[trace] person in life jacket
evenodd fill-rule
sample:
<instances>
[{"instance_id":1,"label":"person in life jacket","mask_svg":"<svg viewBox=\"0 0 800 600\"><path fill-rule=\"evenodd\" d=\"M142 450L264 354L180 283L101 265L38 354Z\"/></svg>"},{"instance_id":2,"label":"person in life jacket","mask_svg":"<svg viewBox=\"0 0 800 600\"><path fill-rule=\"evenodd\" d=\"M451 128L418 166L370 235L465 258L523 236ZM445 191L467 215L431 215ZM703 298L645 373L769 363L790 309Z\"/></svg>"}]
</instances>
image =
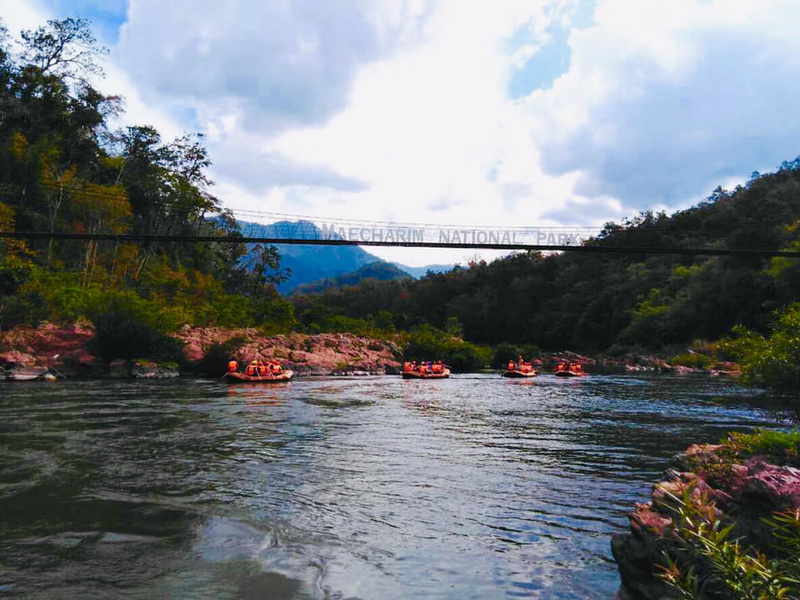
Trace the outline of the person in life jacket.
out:
<instances>
[{"instance_id":1,"label":"person in life jacket","mask_svg":"<svg viewBox=\"0 0 800 600\"><path fill-rule=\"evenodd\" d=\"M507 370L512 371L514 371L516 367L515 363L513 360L509 360L507 366Z\"/></svg>"},{"instance_id":2,"label":"person in life jacket","mask_svg":"<svg viewBox=\"0 0 800 600\"><path fill-rule=\"evenodd\" d=\"M235 359L231 359L228 364L228 372L234 372L238 371L238 363Z\"/></svg>"},{"instance_id":3,"label":"person in life jacket","mask_svg":"<svg viewBox=\"0 0 800 600\"><path fill-rule=\"evenodd\" d=\"M410 371L413 369L412 365L409 361L405 361L403 364L403 371Z\"/></svg>"},{"instance_id":4,"label":"person in life jacket","mask_svg":"<svg viewBox=\"0 0 800 600\"><path fill-rule=\"evenodd\" d=\"M280 364L276 361L275 362L274 360L270 362L270 370L273 375L277 375L282 373L282 368Z\"/></svg>"},{"instance_id":5,"label":"person in life jacket","mask_svg":"<svg viewBox=\"0 0 800 600\"><path fill-rule=\"evenodd\" d=\"M252 360L248 365L245 370L245 374L249 376L253 376L257 375L258 371L258 364L256 360Z\"/></svg>"}]
</instances>

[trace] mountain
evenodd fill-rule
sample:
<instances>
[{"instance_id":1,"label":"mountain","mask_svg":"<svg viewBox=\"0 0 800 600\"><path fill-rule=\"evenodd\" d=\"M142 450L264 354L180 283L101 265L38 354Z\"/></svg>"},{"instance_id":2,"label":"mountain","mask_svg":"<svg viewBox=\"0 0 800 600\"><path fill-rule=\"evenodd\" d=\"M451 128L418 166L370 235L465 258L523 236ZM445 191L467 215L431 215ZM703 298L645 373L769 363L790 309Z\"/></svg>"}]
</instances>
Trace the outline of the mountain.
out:
<instances>
[{"instance_id":1,"label":"mountain","mask_svg":"<svg viewBox=\"0 0 800 600\"><path fill-rule=\"evenodd\" d=\"M410 274L387 262L378 260L354 271L333 277L322 279L307 284L295 286L292 294L313 294L320 293L328 289L356 285L367 279L375 279L381 281L387 281L401 279L413 279Z\"/></svg>"},{"instance_id":2,"label":"mountain","mask_svg":"<svg viewBox=\"0 0 800 600\"><path fill-rule=\"evenodd\" d=\"M359 279L372 278L384 280L400 278L407 275L416 278L426 275L427 271L440 272L450 270L452 265L434 265L422 267L407 267L398 263L389 263L357 246L334 246L287 244L275 244L281 258L280 263L282 269L291 269L291 277L276 287L281 294L291 293L298 287L314 283L313 288L325 289L339 285L354 285ZM300 239L318 234L321 238L323 232L310 221L281 221L267 225L242 221L238 221L244 236L251 237L278 237ZM390 268L370 266L379 263ZM361 270L370 265L369 269Z\"/></svg>"},{"instance_id":3,"label":"mountain","mask_svg":"<svg viewBox=\"0 0 800 600\"><path fill-rule=\"evenodd\" d=\"M288 244L275 244L281 258L280 263L282 269L291 269L291 277L276 287L283 294L289 293L298 286L352 272L381 259L356 246L331 246ZM287 237L301 239L310 232L322 233L314 224L308 221L291 222L287 221L280 221L269 225L240 221L239 224L244 235L248 237Z\"/></svg>"}]
</instances>

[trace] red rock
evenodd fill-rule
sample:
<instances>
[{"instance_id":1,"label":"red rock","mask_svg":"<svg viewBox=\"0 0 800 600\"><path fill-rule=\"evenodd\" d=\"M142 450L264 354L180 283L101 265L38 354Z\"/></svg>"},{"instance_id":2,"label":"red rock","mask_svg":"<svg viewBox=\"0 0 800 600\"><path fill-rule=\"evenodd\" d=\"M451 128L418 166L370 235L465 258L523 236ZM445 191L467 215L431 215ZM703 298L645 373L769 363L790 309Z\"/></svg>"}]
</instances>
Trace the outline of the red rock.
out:
<instances>
[{"instance_id":1,"label":"red rock","mask_svg":"<svg viewBox=\"0 0 800 600\"><path fill-rule=\"evenodd\" d=\"M636 503L634 512L628 516L631 523L631 527L642 528L659 537L663 537L668 527L671 527L673 522L672 518L667 517L652 509L652 503L648 502L643 504Z\"/></svg>"},{"instance_id":2,"label":"red rock","mask_svg":"<svg viewBox=\"0 0 800 600\"><path fill-rule=\"evenodd\" d=\"M787 466L780 466L767 463L760 459L752 459L747 466L747 474L741 478L740 486L731 492L736 500L740 502L762 507L766 510L774 512L779 510L800 508L800 469Z\"/></svg>"},{"instance_id":3,"label":"red rock","mask_svg":"<svg viewBox=\"0 0 800 600\"><path fill-rule=\"evenodd\" d=\"M266 359L275 358L305 373L328 374L345 363L350 370L362 372L382 372L386 367L397 368L399 364L392 352L394 345L349 334L318 334L311 336L297 333L266 336L255 328L227 329L209 327L203 328L185 325L174 336L184 344L184 354L189 361L200 361L212 344L229 342L233 338L245 340L233 357L242 362L258 357ZM63 326L47 323L37 327L20 326L0 333L0 363L19 367L64 366L92 365L97 360L87 349L87 344L94 334L93 329L87 321Z\"/></svg>"},{"instance_id":4,"label":"red rock","mask_svg":"<svg viewBox=\"0 0 800 600\"><path fill-rule=\"evenodd\" d=\"M212 344L226 342L234 338L246 340L235 352L233 357L241 363L257 358L280 360L284 365L305 373L324 374L330 373L345 365L352 371L381 372L387 367L397 368L399 363L385 343L348 334L318 334L311 336L297 333L266 336L255 329L231 329L183 327L175 336L184 343L184 352L188 360L199 361Z\"/></svg>"}]
</instances>

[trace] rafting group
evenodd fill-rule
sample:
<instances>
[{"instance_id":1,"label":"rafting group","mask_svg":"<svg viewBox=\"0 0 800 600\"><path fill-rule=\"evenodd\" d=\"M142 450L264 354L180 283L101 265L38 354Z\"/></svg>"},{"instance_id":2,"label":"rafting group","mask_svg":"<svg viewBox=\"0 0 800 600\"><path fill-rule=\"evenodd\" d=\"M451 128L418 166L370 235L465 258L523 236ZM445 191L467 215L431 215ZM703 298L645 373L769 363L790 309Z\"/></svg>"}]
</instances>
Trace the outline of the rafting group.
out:
<instances>
[{"instance_id":1,"label":"rafting group","mask_svg":"<svg viewBox=\"0 0 800 600\"><path fill-rule=\"evenodd\" d=\"M404 361L402 372L402 377L408 379L431 379L446 378L450 376L450 369L447 365L443 364L441 360L435 361L425 361L418 363L415 361Z\"/></svg>"},{"instance_id":2,"label":"rafting group","mask_svg":"<svg viewBox=\"0 0 800 600\"><path fill-rule=\"evenodd\" d=\"M291 370L283 369L279 362L275 360L268 360L254 359L246 366L243 372L239 370L239 364L235 359L231 359L228 364L228 369L224 377L230 382L242 381L253 382L273 382L288 381L292 379L295 373Z\"/></svg>"},{"instance_id":3,"label":"rafting group","mask_svg":"<svg viewBox=\"0 0 800 600\"><path fill-rule=\"evenodd\" d=\"M228 369L224 376L229 382L278 382L291 380L295 374L292 370L284 369L278 361L255 359L248 363L244 370L240 372L238 362L233 359L228 364ZM450 367L439 360L436 361L404 361L401 376L406 379L435 379L448 378L451 373ZM525 360L520 356L515 360L509 360L501 376L515 378L523 378L534 377L538 375L533 363ZM573 362L562 360L556 366L554 375L561 377L580 377L586 375L580 362ZM540 361L536 360L536 364L541 365Z\"/></svg>"},{"instance_id":4,"label":"rafting group","mask_svg":"<svg viewBox=\"0 0 800 600\"><path fill-rule=\"evenodd\" d=\"M581 363L562 360L556 366L554 374L561 377L580 377L588 375L583 370Z\"/></svg>"},{"instance_id":5,"label":"rafting group","mask_svg":"<svg viewBox=\"0 0 800 600\"><path fill-rule=\"evenodd\" d=\"M525 361L522 356L518 356L516 363L514 360L509 360L506 369L502 374L505 377L518 378L535 377L538 373L534 368L532 362Z\"/></svg>"},{"instance_id":6,"label":"rafting group","mask_svg":"<svg viewBox=\"0 0 800 600\"><path fill-rule=\"evenodd\" d=\"M516 361L512 360L508 361L505 371L503 371L502 376L513 378L520 378L533 377L539 374L532 363L524 360L522 356L519 356ZM581 362L574 362L562 359L557 364L554 371L554 376L565 377L582 377L588 375L583 370ZM535 359L536 365L542 365L541 361Z\"/></svg>"}]
</instances>

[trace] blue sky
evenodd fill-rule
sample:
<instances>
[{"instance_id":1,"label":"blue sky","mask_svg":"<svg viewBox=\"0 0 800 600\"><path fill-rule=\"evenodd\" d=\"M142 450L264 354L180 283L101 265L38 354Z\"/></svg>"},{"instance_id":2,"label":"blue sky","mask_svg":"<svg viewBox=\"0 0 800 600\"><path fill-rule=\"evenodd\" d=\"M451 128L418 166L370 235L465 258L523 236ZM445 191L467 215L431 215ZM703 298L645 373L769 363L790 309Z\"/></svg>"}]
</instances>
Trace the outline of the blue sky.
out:
<instances>
[{"instance_id":1,"label":"blue sky","mask_svg":"<svg viewBox=\"0 0 800 600\"><path fill-rule=\"evenodd\" d=\"M753 171L767 172L800 154L800 122L795 116L800 97L800 39L793 27L800 19L800 4L794 0L651 0L496 0L487 3L458 0L291 0L227 0L223 3L183 0L0 0L0 14L11 32L43 24L50 17L80 16L89 19L98 38L110 51L101 90L126 97L125 124L154 124L167 140L186 132L204 132L212 160L213 193L228 207L317 217L461 225L536 226L601 226L648 209L673 211L702 201L718 184L728 188L747 180ZM462 255L387 249L375 253L408 264L463 261Z\"/></svg>"}]
</instances>

